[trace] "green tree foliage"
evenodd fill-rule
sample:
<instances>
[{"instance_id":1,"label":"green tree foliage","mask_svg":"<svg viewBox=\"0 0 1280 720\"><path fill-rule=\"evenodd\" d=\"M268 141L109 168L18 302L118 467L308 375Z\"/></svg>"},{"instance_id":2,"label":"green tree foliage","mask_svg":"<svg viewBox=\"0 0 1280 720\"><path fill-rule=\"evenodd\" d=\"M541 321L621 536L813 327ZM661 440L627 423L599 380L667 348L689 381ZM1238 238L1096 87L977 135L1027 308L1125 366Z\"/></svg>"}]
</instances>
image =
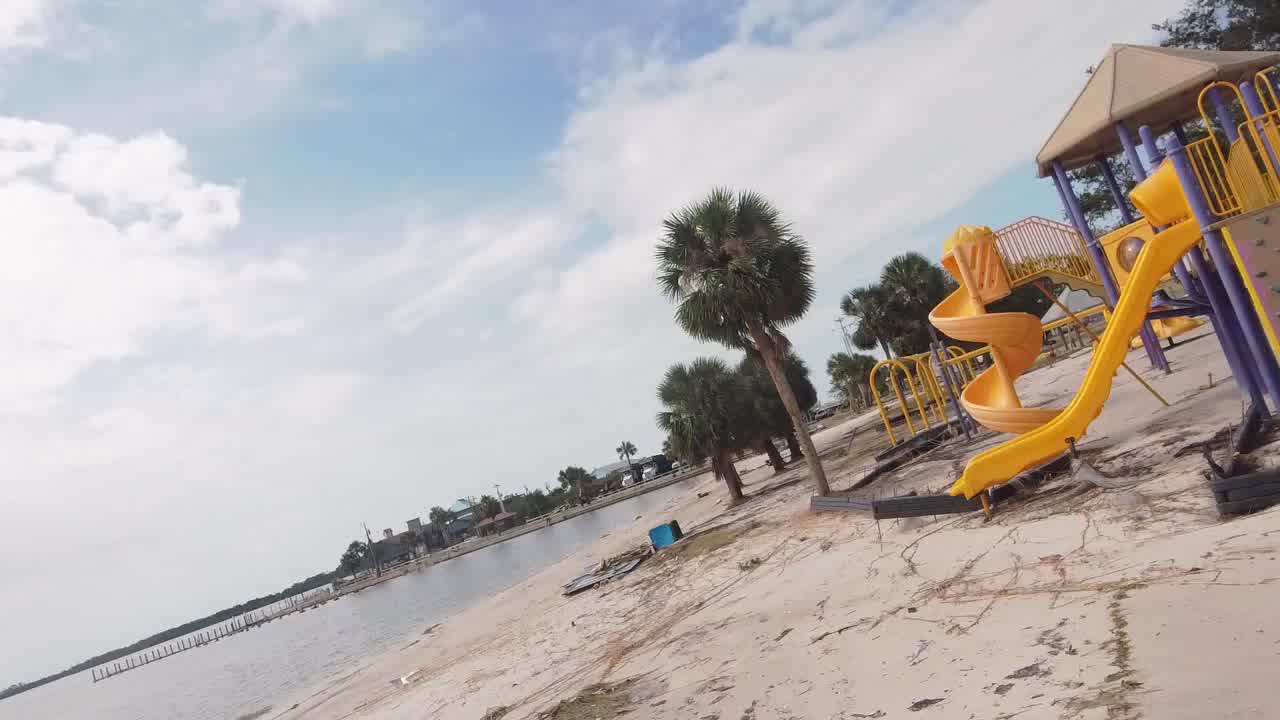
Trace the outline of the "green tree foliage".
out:
<instances>
[{"instance_id":1,"label":"green tree foliage","mask_svg":"<svg viewBox=\"0 0 1280 720\"><path fill-rule=\"evenodd\" d=\"M480 497L476 504L476 510L477 520L481 520L493 517L499 513L501 509L499 501L496 497L486 494Z\"/></svg>"},{"instance_id":2,"label":"green tree foliage","mask_svg":"<svg viewBox=\"0 0 1280 720\"><path fill-rule=\"evenodd\" d=\"M434 506L429 511L428 515L429 523L438 529L443 530L447 524L451 522L454 518L454 514L440 506Z\"/></svg>"},{"instance_id":3,"label":"green tree foliage","mask_svg":"<svg viewBox=\"0 0 1280 720\"><path fill-rule=\"evenodd\" d=\"M882 269L880 285L889 294L898 324L898 333L892 344L899 355L908 355L927 351L933 335L928 316L933 308L958 287L956 283L942 267L916 252L909 252L891 258Z\"/></svg>"},{"instance_id":4,"label":"green tree foliage","mask_svg":"<svg viewBox=\"0 0 1280 720\"><path fill-rule=\"evenodd\" d=\"M359 569L364 560L368 555L368 549L365 543L358 541L352 541L344 552L340 558L339 567L340 571L344 574L353 574Z\"/></svg>"},{"instance_id":5,"label":"green tree foliage","mask_svg":"<svg viewBox=\"0 0 1280 720\"><path fill-rule=\"evenodd\" d=\"M743 498L741 480L733 463L733 453L750 446L750 438L744 436L744 429L754 411L743 377L717 358L697 358L689 364L677 363L669 368L657 390L658 398L664 409L656 415L657 426L666 433L677 456L692 463L710 459L714 475L724 481L733 502Z\"/></svg>"},{"instance_id":6,"label":"green tree foliage","mask_svg":"<svg viewBox=\"0 0 1280 720\"><path fill-rule=\"evenodd\" d=\"M747 404L744 409L748 411L739 420L743 437L752 448L766 453L772 466L778 471L784 469L786 462L774 443L774 438L785 438L791 431L790 417L766 371L754 357L747 355L740 362L737 369L742 378ZM806 374L800 378L812 388ZM789 351L788 357L795 357ZM803 394L797 390L797 395Z\"/></svg>"},{"instance_id":7,"label":"green tree foliage","mask_svg":"<svg viewBox=\"0 0 1280 720\"><path fill-rule=\"evenodd\" d=\"M577 466L568 466L559 472L557 480L561 488L569 492L572 497L579 498L584 497L590 492L595 480L594 476L584 468Z\"/></svg>"},{"instance_id":8,"label":"green tree foliage","mask_svg":"<svg viewBox=\"0 0 1280 720\"><path fill-rule=\"evenodd\" d=\"M1153 25L1154 30L1164 33L1163 46L1226 50L1258 50L1280 48L1280 5L1274 0L1192 0L1178 16Z\"/></svg>"},{"instance_id":9,"label":"green tree foliage","mask_svg":"<svg viewBox=\"0 0 1280 720\"><path fill-rule=\"evenodd\" d=\"M673 213L664 223L664 233L657 246L658 280L661 291L677 304L676 321L685 331L696 338L748 350L760 356L784 403L809 464L810 477L818 494L829 494L825 473L808 432L804 413L785 375L784 356L791 343L781 329L802 318L814 300L813 267L807 243L782 219L780 212L759 194L716 189L703 200Z\"/></svg>"},{"instance_id":10,"label":"green tree foliage","mask_svg":"<svg viewBox=\"0 0 1280 720\"><path fill-rule=\"evenodd\" d=\"M524 493L508 496L505 500L508 511L524 519L535 517L548 513L556 507L555 502L542 489L535 489Z\"/></svg>"},{"instance_id":11,"label":"green tree foliage","mask_svg":"<svg viewBox=\"0 0 1280 720\"><path fill-rule=\"evenodd\" d=\"M869 376L878 361L874 356L861 353L853 353L837 352L830 356L827 365L827 372L832 387L837 389L851 406L865 407L874 401L868 391ZM885 382L877 377L878 384L883 387Z\"/></svg>"},{"instance_id":12,"label":"green tree foliage","mask_svg":"<svg viewBox=\"0 0 1280 720\"><path fill-rule=\"evenodd\" d=\"M879 346L888 357L916 354L928 349L932 336L927 314L958 286L942 268L919 253L909 252L890 259L883 269L878 283L853 289L841 301L841 311L859 323L850 340L860 349L868 350Z\"/></svg>"},{"instance_id":13,"label":"green tree foliage","mask_svg":"<svg viewBox=\"0 0 1280 720\"><path fill-rule=\"evenodd\" d=\"M879 347L886 358L894 357L890 347L890 339L896 336L897 332L891 304L891 295L877 283L855 288L841 299L840 308L843 313L857 321L856 327L851 337L853 344L860 349L869 350Z\"/></svg>"}]
</instances>

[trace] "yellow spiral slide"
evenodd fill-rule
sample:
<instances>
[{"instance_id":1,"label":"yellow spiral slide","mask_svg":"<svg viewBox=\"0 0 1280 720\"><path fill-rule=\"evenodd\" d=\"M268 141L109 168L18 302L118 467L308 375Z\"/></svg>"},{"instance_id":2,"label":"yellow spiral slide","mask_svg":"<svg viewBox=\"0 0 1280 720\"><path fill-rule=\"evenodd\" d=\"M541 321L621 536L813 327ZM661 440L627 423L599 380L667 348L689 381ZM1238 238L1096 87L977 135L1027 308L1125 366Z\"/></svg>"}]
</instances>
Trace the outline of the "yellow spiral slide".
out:
<instances>
[{"instance_id":1,"label":"yellow spiral slide","mask_svg":"<svg viewBox=\"0 0 1280 720\"><path fill-rule=\"evenodd\" d=\"M1019 474L1052 461L1067 452L1069 439L1080 439L1110 396L1112 381L1148 311L1153 292L1172 267L1200 238L1200 227L1187 217L1186 203L1168 162L1132 192L1131 198L1147 217L1179 221L1144 244L1079 389L1066 409L1022 408L1013 382L1030 367L1041 350L1042 334L1039 318L1023 313L986 313L985 305L1010 294L1010 282L995 245L995 234L987 227L961 226L945 244L943 263L961 287L937 305L929 319L938 330L957 340L990 343L993 366L964 388L961 404L978 423L999 432L1015 433L1020 436L973 457L949 492L971 498L990 487L1006 483Z\"/></svg>"}]
</instances>

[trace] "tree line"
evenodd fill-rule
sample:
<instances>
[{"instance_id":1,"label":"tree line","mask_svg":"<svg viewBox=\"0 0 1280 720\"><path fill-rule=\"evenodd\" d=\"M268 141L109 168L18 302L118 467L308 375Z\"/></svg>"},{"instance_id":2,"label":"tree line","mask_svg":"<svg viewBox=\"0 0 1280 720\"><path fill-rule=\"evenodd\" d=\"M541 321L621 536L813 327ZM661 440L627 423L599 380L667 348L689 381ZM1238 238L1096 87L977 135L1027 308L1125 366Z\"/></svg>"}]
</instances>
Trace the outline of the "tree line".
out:
<instances>
[{"instance_id":1,"label":"tree line","mask_svg":"<svg viewBox=\"0 0 1280 720\"><path fill-rule=\"evenodd\" d=\"M246 613L266 607L292 596L325 586L333 581L333 572L321 572L293 584L277 592L252 599L236 605L146 637L131 644L89 658L62 671L29 683L14 685L0 692L0 699L121 658L230 620Z\"/></svg>"},{"instance_id":2,"label":"tree line","mask_svg":"<svg viewBox=\"0 0 1280 720\"><path fill-rule=\"evenodd\" d=\"M495 517L504 509L519 519L527 519L588 502L603 491L616 489L622 485L623 472L617 469L602 479L581 466L571 465L559 471L554 488L548 483L547 489L535 488L512 494L503 494L501 498L488 494L465 498L475 523ZM438 505L428 510L427 523L419 532L405 531L395 535L395 543L416 555L420 547L428 551L446 548L463 540L466 531L451 531L450 526L458 517L458 513ZM375 567L391 558L379 556L379 543L357 540L351 541L340 556L337 571L339 577L353 574L365 568ZM617 456L634 473L633 459L639 455L634 442L624 440L614 449Z\"/></svg>"},{"instance_id":3,"label":"tree line","mask_svg":"<svg viewBox=\"0 0 1280 720\"><path fill-rule=\"evenodd\" d=\"M917 252L908 252L891 258L884 266L877 282L854 288L841 299L840 311L855 323L855 331L845 336L851 345L861 350L880 350L886 359L914 355L928 351L933 340L942 338L936 334L928 318L932 309L958 287L956 281L939 265ZM833 353L828 359L827 370L832 387L853 407L866 407L870 402L868 390L869 373L879 360L871 354L846 352ZM991 312L1024 312L1040 317L1047 311L1052 302L1034 287L1026 286L1014 290L1009 296L987 306ZM877 379L877 390L885 390L884 372ZM949 341L966 348L976 344Z\"/></svg>"}]
</instances>

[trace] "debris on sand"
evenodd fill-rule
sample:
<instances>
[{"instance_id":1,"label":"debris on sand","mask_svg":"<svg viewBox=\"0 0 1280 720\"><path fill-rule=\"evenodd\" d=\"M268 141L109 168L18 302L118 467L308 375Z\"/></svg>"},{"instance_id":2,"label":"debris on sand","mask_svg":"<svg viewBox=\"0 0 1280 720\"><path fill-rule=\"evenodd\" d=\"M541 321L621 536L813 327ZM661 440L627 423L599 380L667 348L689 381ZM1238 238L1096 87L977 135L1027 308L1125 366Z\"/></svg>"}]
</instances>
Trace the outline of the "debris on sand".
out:
<instances>
[{"instance_id":1,"label":"debris on sand","mask_svg":"<svg viewBox=\"0 0 1280 720\"><path fill-rule=\"evenodd\" d=\"M599 563L588 568L584 574L574 578L563 586L563 594L567 596L576 594L600 584L605 583L629 573L639 566L641 562L652 554L652 548L646 543L637 546L618 554L605 559Z\"/></svg>"},{"instance_id":2,"label":"debris on sand","mask_svg":"<svg viewBox=\"0 0 1280 720\"><path fill-rule=\"evenodd\" d=\"M1006 676L1007 680L1032 678L1044 676L1050 674L1048 670L1042 669L1039 662L1036 662L1021 668Z\"/></svg>"},{"instance_id":3,"label":"debris on sand","mask_svg":"<svg viewBox=\"0 0 1280 720\"><path fill-rule=\"evenodd\" d=\"M536 720L591 720L618 717L632 705L631 691L638 678L630 678L616 683L598 683L585 688L573 697L562 701L549 710L539 714Z\"/></svg>"},{"instance_id":4,"label":"debris on sand","mask_svg":"<svg viewBox=\"0 0 1280 720\"><path fill-rule=\"evenodd\" d=\"M913 702L907 709L913 712L917 712L937 704L943 702L945 698L925 698Z\"/></svg>"},{"instance_id":5,"label":"debris on sand","mask_svg":"<svg viewBox=\"0 0 1280 720\"><path fill-rule=\"evenodd\" d=\"M500 720L506 716L510 712L510 708L507 706L497 706L486 711L480 720Z\"/></svg>"}]
</instances>

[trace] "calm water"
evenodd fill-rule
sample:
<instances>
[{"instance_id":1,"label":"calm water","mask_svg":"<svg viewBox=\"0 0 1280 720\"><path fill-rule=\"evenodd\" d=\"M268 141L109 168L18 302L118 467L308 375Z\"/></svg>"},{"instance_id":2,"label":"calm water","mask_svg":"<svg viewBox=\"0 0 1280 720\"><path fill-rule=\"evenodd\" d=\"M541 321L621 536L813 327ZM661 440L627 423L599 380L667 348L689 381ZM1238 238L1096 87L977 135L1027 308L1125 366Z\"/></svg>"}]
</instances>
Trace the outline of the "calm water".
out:
<instances>
[{"instance_id":1,"label":"calm water","mask_svg":"<svg viewBox=\"0 0 1280 720\"><path fill-rule=\"evenodd\" d=\"M233 720L353 668L371 655L405 642L424 628L473 603L517 583L646 511L659 509L687 485L682 482L373 587L317 608L94 684L86 671L0 702L0 720Z\"/></svg>"}]
</instances>

